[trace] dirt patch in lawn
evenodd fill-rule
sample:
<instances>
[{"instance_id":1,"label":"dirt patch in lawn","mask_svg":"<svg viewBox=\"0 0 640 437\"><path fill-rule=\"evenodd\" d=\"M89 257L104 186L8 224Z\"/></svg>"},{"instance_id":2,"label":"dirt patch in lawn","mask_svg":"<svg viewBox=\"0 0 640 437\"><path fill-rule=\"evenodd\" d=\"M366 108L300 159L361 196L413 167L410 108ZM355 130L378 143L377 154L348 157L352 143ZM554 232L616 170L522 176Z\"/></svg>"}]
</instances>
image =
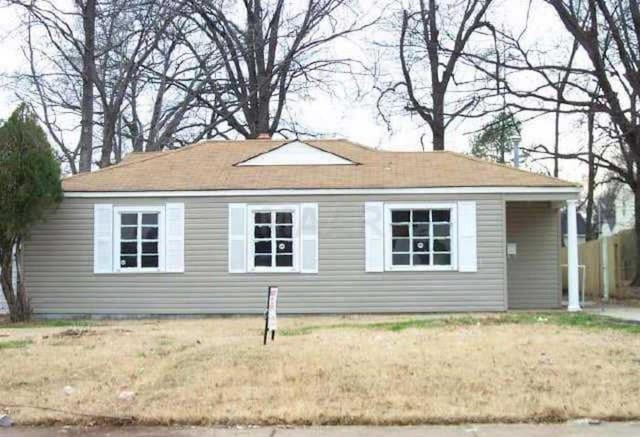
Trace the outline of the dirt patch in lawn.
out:
<instances>
[{"instance_id":1,"label":"dirt patch in lawn","mask_svg":"<svg viewBox=\"0 0 640 437\"><path fill-rule=\"evenodd\" d=\"M527 314L444 318L389 316L280 318L281 335L266 347L261 344L262 319L254 318L103 322L89 330L97 334L65 335L52 342L53 327L0 328L0 335L20 346L0 349L3 373L0 389L0 407L21 424L71 423L214 424L398 424L512 421L557 421L580 417L635 419L640 418L640 340L636 326L589 316Z\"/></svg>"},{"instance_id":2,"label":"dirt patch in lawn","mask_svg":"<svg viewBox=\"0 0 640 437\"><path fill-rule=\"evenodd\" d=\"M52 338L63 338L72 337L70 338L89 336L103 335L124 334L133 332L129 329L121 329L101 330L89 329L79 328L81 329L74 328L66 329L59 332L56 332L50 335L43 335L42 337L43 339Z\"/></svg>"}]
</instances>

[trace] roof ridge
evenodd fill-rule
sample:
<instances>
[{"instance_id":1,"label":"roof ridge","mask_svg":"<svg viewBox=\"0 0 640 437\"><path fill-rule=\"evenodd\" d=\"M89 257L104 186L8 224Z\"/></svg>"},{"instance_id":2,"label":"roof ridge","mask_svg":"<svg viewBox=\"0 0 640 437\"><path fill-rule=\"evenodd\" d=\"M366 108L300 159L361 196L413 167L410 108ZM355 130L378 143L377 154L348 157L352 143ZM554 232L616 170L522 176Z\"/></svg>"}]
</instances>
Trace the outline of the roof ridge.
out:
<instances>
[{"instance_id":1,"label":"roof ridge","mask_svg":"<svg viewBox=\"0 0 640 437\"><path fill-rule=\"evenodd\" d=\"M377 149L346 138L337 138L335 139L331 139L327 141L343 142L348 143L348 144L365 150L365 151L372 152L385 151L381 149ZM315 140L318 141L324 141L322 140Z\"/></svg>"},{"instance_id":2,"label":"roof ridge","mask_svg":"<svg viewBox=\"0 0 640 437\"><path fill-rule=\"evenodd\" d=\"M444 150L440 152L448 153L453 155L462 157L475 162L479 162L487 164L504 169L506 169L526 174L534 174L544 178L552 180L557 182L557 181L569 183L579 188L580 184L540 173L522 169L504 164L498 163L493 161L482 159L477 157L462 153L452 151L448 150Z\"/></svg>"}]
</instances>

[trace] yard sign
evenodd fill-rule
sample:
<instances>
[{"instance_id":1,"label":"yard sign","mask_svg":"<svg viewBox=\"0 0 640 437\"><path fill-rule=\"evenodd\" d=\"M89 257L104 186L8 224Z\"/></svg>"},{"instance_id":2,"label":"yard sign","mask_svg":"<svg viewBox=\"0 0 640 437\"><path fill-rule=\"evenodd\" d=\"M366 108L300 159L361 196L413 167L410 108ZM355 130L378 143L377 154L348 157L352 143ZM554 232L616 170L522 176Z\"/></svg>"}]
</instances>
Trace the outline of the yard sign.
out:
<instances>
[{"instance_id":1,"label":"yard sign","mask_svg":"<svg viewBox=\"0 0 640 437\"><path fill-rule=\"evenodd\" d=\"M265 316L265 327L263 344L267 345L266 344L269 331L271 331L271 338L273 342L275 335L275 331L277 328L277 307L278 291L278 287L273 286L269 286L268 289L267 310Z\"/></svg>"}]
</instances>

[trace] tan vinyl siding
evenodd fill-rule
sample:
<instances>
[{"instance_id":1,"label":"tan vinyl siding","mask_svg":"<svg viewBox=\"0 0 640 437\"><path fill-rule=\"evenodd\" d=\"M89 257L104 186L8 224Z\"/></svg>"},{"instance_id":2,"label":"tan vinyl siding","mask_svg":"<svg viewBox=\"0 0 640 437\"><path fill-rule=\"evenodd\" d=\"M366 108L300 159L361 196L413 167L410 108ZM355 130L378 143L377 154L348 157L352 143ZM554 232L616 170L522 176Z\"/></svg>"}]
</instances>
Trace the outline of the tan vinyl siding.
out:
<instances>
[{"instance_id":1,"label":"tan vinyl siding","mask_svg":"<svg viewBox=\"0 0 640 437\"><path fill-rule=\"evenodd\" d=\"M352 196L300 196L265 198L240 198L208 197L170 198L171 202L185 202L185 273L93 274L93 203L111 203L115 205L149 205L166 203L168 199L79 199L67 198L47 222L35 228L25 250L25 262L33 305L37 314L97 314L114 315L143 314L263 313L268 285L280 285L280 312L290 313L409 312L488 310L506 309L505 294L503 200L499 195L459 195L454 197L442 195ZM478 271L474 273L444 272L365 272L364 205L366 201L419 202L477 200ZM227 255L228 203L277 203L317 202L319 206L319 274L228 273Z\"/></svg>"},{"instance_id":2,"label":"tan vinyl siding","mask_svg":"<svg viewBox=\"0 0 640 437\"><path fill-rule=\"evenodd\" d=\"M517 255L509 257L507 261L508 289L508 307L516 309L543 308L555 308L560 306L559 243L559 211L549 202L506 202L507 226L507 242L517 244Z\"/></svg>"}]
</instances>

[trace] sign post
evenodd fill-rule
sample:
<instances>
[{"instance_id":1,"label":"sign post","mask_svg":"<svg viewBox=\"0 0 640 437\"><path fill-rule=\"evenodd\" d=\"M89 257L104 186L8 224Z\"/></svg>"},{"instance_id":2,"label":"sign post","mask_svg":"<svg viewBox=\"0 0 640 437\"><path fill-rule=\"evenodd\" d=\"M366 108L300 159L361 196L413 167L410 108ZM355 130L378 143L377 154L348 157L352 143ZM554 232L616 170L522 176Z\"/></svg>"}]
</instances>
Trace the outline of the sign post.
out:
<instances>
[{"instance_id":1,"label":"sign post","mask_svg":"<svg viewBox=\"0 0 640 437\"><path fill-rule=\"evenodd\" d=\"M263 344L266 345L269 331L271 331L271 340L274 341L275 337L275 332L277 328L277 307L278 291L278 287L274 286L268 286L267 309L265 315L265 326Z\"/></svg>"}]
</instances>

